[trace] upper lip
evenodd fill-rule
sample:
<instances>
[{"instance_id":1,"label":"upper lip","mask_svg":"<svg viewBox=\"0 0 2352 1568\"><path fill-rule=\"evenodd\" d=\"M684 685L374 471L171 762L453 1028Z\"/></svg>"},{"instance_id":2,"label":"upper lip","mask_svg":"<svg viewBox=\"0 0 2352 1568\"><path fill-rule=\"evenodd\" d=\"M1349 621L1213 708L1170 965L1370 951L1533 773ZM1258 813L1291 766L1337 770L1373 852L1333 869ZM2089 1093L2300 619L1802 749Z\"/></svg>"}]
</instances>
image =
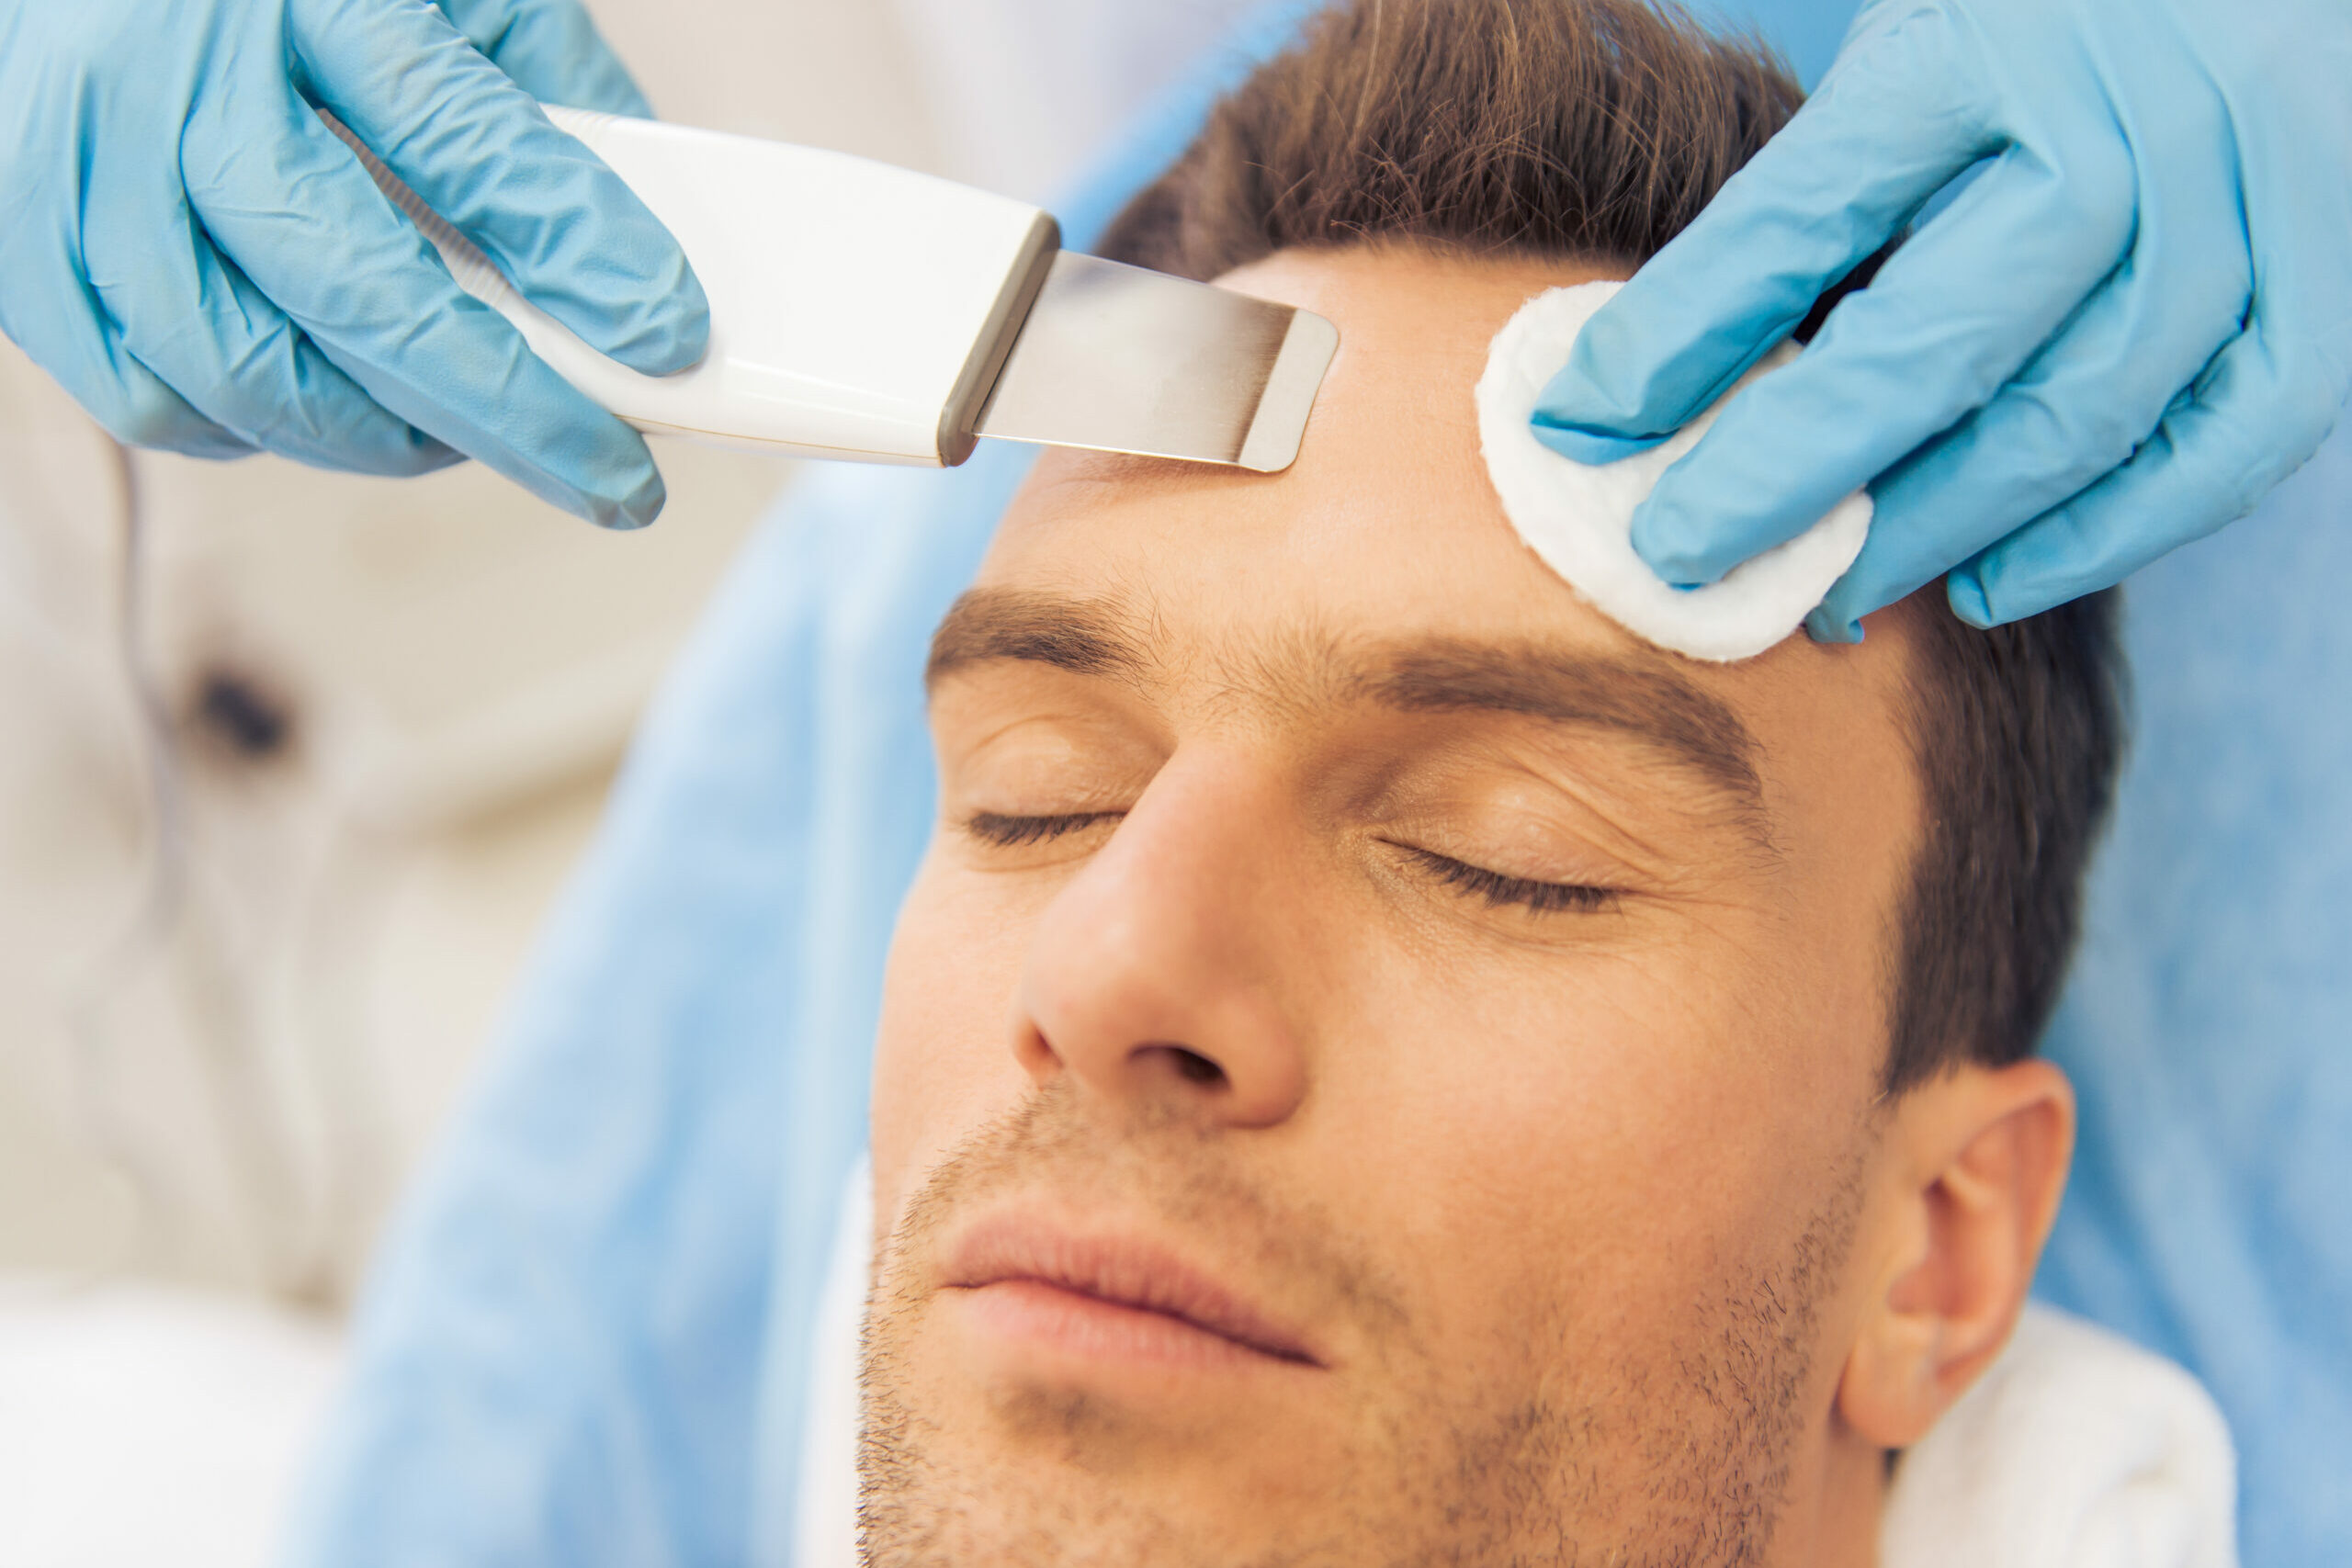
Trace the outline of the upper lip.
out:
<instances>
[{"instance_id":1,"label":"upper lip","mask_svg":"<svg viewBox=\"0 0 2352 1568\"><path fill-rule=\"evenodd\" d=\"M1318 1366L1322 1364L1303 1336L1244 1299L1208 1271L1140 1235L1104 1227L1058 1225L1036 1214L1005 1212L983 1217L958 1236L949 1252L941 1284L950 1288L972 1288L1015 1280L1033 1280L1125 1307L1161 1314L1275 1359Z\"/></svg>"}]
</instances>

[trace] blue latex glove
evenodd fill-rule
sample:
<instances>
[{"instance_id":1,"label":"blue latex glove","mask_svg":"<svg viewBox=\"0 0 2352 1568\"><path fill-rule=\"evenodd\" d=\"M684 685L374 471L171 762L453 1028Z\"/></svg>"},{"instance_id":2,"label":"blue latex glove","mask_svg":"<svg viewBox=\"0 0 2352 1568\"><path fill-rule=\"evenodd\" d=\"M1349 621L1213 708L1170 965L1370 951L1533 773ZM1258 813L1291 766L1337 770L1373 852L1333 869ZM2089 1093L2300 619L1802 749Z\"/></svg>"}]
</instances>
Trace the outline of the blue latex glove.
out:
<instances>
[{"instance_id":1,"label":"blue latex glove","mask_svg":"<svg viewBox=\"0 0 2352 1568\"><path fill-rule=\"evenodd\" d=\"M2352 383L2352 5L2325 0L1874 0L1864 6L1819 93L1699 218L1597 317L1537 408L1538 437L1572 458L1601 462L1654 443L1716 397L1840 278L1970 172L1864 290L1842 302L1798 364L1735 402L1635 516L1634 547L1668 581L1704 583L1802 529L1867 481L1879 508L1866 547L1807 625L1823 639L1857 639L1860 616L1945 574L1953 610L1979 626L2013 620L2101 587L2244 513L2319 446Z\"/></svg>"},{"instance_id":2,"label":"blue latex glove","mask_svg":"<svg viewBox=\"0 0 2352 1568\"><path fill-rule=\"evenodd\" d=\"M533 301L607 355L649 374L691 366L707 343L707 303L681 250L615 174L540 113L536 99L640 116L648 106L572 0L0 0L0 327L122 441L213 457L266 449L318 466L405 476L474 456L552 502L607 526L641 526L660 512L665 491L642 439L537 360L505 320L459 291L436 256L313 110L327 108L490 256Z\"/></svg>"}]
</instances>

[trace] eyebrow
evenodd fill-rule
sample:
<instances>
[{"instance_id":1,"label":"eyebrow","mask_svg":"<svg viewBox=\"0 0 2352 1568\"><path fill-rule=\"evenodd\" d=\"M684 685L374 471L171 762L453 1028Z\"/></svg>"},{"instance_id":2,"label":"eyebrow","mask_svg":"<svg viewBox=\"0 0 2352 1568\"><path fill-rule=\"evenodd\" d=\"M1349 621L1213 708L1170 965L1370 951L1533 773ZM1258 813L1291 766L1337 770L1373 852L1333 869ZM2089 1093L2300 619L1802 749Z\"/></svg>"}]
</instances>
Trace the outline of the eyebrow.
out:
<instances>
[{"instance_id":1,"label":"eyebrow","mask_svg":"<svg viewBox=\"0 0 2352 1568\"><path fill-rule=\"evenodd\" d=\"M992 659L1036 661L1083 675L1137 675L1147 663L1140 648L1123 627L1119 608L1114 604L1024 591L983 588L966 591L950 607L934 631L924 677L927 689L951 671Z\"/></svg>"},{"instance_id":2,"label":"eyebrow","mask_svg":"<svg viewBox=\"0 0 2352 1568\"><path fill-rule=\"evenodd\" d=\"M1663 655L1574 652L1537 643L1489 643L1460 638L1432 637L1326 652L1317 661L1337 673L1337 695L1406 712L1483 712L1521 715L1554 723L1604 730L1654 746L1736 799L1759 829L1763 795L1753 735L1728 705L1688 678ZM953 671L992 659L1032 661L1088 676L1136 679L1153 662L1116 602L1077 599L1031 591L986 588L967 591L950 607L934 634L925 678L927 687Z\"/></svg>"},{"instance_id":3,"label":"eyebrow","mask_svg":"<svg viewBox=\"0 0 2352 1568\"><path fill-rule=\"evenodd\" d=\"M1363 694L1401 712L1483 711L1524 715L1551 722L1604 729L1657 746L1759 811L1764 800L1753 735L1730 707L1657 656L1571 653L1537 645L1506 646L1451 639L1436 639L1391 649L1361 685Z\"/></svg>"}]
</instances>

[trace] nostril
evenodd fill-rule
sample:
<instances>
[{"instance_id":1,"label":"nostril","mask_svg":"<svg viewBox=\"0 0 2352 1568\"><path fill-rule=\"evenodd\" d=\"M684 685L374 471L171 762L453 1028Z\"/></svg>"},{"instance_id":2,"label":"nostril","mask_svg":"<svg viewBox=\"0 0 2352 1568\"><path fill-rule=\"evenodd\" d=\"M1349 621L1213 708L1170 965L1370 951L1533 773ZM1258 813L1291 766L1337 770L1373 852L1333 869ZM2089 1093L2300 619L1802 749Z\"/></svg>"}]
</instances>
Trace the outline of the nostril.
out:
<instances>
[{"instance_id":1,"label":"nostril","mask_svg":"<svg viewBox=\"0 0 2352 1568\"><path fill-rule=\"evenodd\" d=\"M1130 1059L1140 1065L1148 1064L1148 1074L1157 1081L1164 1081L1164 1070L1171 1067L1178 1077L1190 1084L1214 1089L1229 1085L1229 1078L1222 1066L1215 1060L1188 1047L1170 1043L1154 1043L1135 1047Z\"/></svg>"},{"instance_id":2,"label":"nostril","mask_svg":"<svg viewBox=\"0 0 2352 1568\"><path fill-rule=\"evenodd\" d=\"M1182 1047L1170 1047L1178 1072L1187 1082L1212 1087L1223 1084L1227 1077L1223 1068L1216 1062L1197 1053Z\"/></svg>"}]
</instances>

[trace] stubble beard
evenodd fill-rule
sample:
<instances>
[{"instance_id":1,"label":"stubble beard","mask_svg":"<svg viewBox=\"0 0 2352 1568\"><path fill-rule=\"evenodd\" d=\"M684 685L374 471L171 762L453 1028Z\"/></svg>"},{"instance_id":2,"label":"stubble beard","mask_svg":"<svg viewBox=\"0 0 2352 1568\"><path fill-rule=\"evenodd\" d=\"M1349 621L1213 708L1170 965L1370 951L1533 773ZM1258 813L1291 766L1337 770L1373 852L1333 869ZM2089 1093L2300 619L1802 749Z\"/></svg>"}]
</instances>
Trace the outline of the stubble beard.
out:
<instances>
[{"instance_id":1,"label":"stubble beard","mask_svg":"<svg viewBox=\"0 0 2352 1568\"><path fill-rule=\"evenodd\" d=\"M1694 1312L1673 1353L1634 1365L1566 1327L1562 1305L1531 1312L1509 1382L1444 1360L1411 1334L1411 1315L1363 1251L1331 1244L1324 1217L1274 1205L1220 1172L1215 1137L1169 1126L1128 1129L1114 1139L1090 1130L1050 1088L968 1141L927 1180L883 1246L862 1339L859 1527L863 1561L876 1568L1474 1568L1605 1563L1614 1568L1757 1568L1766 1561L1802 1427L1819 1303L1843 1261L1861 1207L1859 1168L1833 1188L1778 1265L1733 1280ZM1085 1396L1035 1394L996 1404L986 1429L951 1432L923 1406L910 1369L933 1292L908 1267L951 1218L984 1197L1016 1187L1078 1192L1107 1184L1153 1212L1256 1237L1262 1256L1319 1272L1337 1305L1375 1329L1386 1389L1367 1399L1324 1508L1270 1521L1170 1517L1120 1489L1125 1419Z\"/></svg>"}]
</instances>

